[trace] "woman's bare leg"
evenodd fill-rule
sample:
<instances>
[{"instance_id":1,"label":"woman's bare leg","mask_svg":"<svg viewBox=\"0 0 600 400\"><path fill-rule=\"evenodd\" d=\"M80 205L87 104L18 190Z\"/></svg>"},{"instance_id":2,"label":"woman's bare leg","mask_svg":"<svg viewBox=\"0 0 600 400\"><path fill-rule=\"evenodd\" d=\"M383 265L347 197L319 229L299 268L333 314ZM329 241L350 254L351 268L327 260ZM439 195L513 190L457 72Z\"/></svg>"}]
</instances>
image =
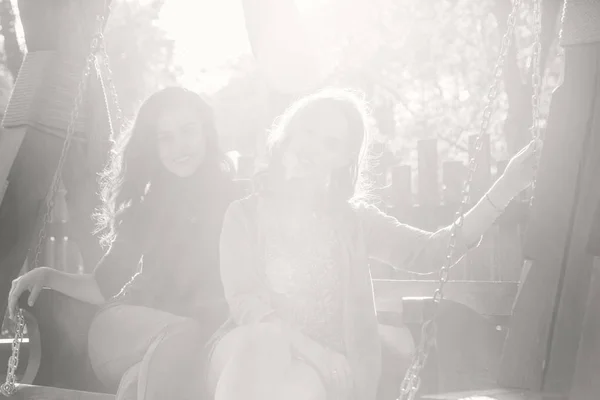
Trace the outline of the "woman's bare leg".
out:
<instances>
[{"instance_id":1,"label":"woman's bare leg","mask_svg":"<svg viewBox=\"0 0 600 400\"><path fill-rule=\"evenodd\" d=\"M325 390L318 374L309 366L293 358L289 342L277 326L270 324L260 324L252 327L241 327L231 332L221 340L214 352L211 364L211 371L209 382L215 389L215 400L289 400L326 400Z\"/></svg>"},{"instance_id":2,"label":"woman's bare leg","mask_svg":"<svg viewBox=\"0 0 600 400\"><path fill-rule=\"evenodd\" d=\"M203 347L210 334L200 324L193 320L186 320L166 328L163 336L150 346L141 363L140 376L138 384L138 400L159 400L173 398L181 400L195 400L202 397L206 393L205 382L205 371L203 367L205 363Z\"/></svg>"},{"instance_id":3,"label":"woman's bare leg","mask_svg":"<svg viewBox=\"0 0 600 400\"><path fill-rule=\"evenodd\" d=\"M118 306L107 310L99 314L92 324L88 341L90 358L96 374L107 384L118 382L126 374L126 381L121 383L116 399L129 399L134 395L139 400L149 400L175 398L183 400L192 399L196 400L205 392L204 347L213 332L204 328L196 321L149 308L132 306Z\"/></svg>"}]
</instances>

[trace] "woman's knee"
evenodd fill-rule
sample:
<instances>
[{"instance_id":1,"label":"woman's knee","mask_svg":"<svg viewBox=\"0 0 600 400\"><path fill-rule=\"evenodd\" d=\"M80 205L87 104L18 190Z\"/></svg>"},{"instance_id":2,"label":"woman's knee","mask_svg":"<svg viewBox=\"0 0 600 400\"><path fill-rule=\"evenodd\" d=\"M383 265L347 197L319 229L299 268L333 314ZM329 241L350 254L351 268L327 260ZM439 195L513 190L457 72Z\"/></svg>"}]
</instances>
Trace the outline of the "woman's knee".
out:
<instances>
[{"instance_id":1,"label":"woman's knee","mask_svg":"<svg viewBox=\"0 0 600 400\"><path fill-rule=\"evenodd\" d=\"M185 318L173 323L169 325L166 329L166 338L175 337L178 339L188 339L196 341L204 339L208 341L208 335L210 335L203 327L200 322L190 318Z\"/></svg>"},{"instance_id":2,"label":"woman's knee","mask_svg":"<svg viewBox=\"0 0 600 400\"><path fill-rule=\"evenodd\" d=\"M291 362L291 355L289 341L281 328L274 324L262 323L254 325L239 326L226 334L217 343L211 356L209 372L209 383L214 388L226 368L234 375L239 372L249 375L248 367L251 366L254 372L261 372L266 369L270 370L276 367L284 372Z\"/></svg>"},{"instance_id":3,"label":"woman's knee","mask_svg":"<svg viewBox=\"0 0 600 400\"><path fill-rule=\"evenodd\" d=\"M239 345L238 351L253 354L266 355L274 353L277 354L284 354L290 351L290 342L283 329L278 325L270 323L262 323L245 327L244 336Z\"/></svg>"},{"instance_id":4,"label":"woman's knee","mask_svg":"<svg viewBox=\"0 0 600 400\"><path fill-rule=\"evenodd\" d=\"M281 392L278 397L293 400L327 400L327 391L320 376L315 369L300 361L295 360L290 367L280 387Z\"/></svg>"},{"instance_id":5,"label":"woman's knee","mask_svg":"<svg viewBox=\"0 0 600 400\"><path fill-rule=\"evenodd\" d=\"M210 337L210 333L207 332L200 323L192 319L182 319L181 321L175 322L166 327L162 334L155 339L156 349L152 352L161 357L179 358L190 362L196 358L200 358L205 352L203 351Z\"/></svg>"}]
</instances>

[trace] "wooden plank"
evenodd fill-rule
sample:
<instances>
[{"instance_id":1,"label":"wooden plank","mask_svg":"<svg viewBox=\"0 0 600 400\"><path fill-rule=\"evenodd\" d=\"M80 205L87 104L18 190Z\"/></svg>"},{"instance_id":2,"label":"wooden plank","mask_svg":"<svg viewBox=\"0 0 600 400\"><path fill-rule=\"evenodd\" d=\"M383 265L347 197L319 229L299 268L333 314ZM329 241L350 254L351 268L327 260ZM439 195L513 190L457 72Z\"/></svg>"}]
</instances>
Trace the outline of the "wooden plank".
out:
<instances>
[{"instance_id":1,"label":"wooden plank","mask_svg":"<svg viewBox=\"0 0 600 400\"><path fill-rule=\"evenodd\" d=\"M547 367L544 379L544 390L563 393L569 393L571 388L575 371L578 350L584 323L593 263L593 256L586 251L587 241L591 227L593 211L599 196L600 186L593 183L597 178L597 170L590 170L581 190L571 236L565 259L565 268L556 311L550 351L547 357Z\"/></svg>"},{"instance_id":2,"label":"wooden plank","mask_svg":"<svg viewBox=\"0 0 600 400\"><path fill-rule=\"evenodd\" d=\"M424 400L566 400L566 397L552 394L544 394L532 392L522 391L511 389L489 389L491 390L449 393L430 395L426 395L421 398Z\"/></svg>"},{"instance_id":3,"label":"wooden plank","mask_svg":"<svg viewBox=\"0 0 600 400\"><path fill-rule=\"evenodd\" d=\"M9 130L0 129L0 203L1 205L5 190L5 186L8 182L8 176L25 136L26 127L14 129Z\"/></svg>"},{"instance_id":4,"label":"wooden plank","mask_svg":"<svg viewBox=\"0 0 600 400\"><path fill-rule=\"evenodd\" d=\"M420 207L427 207L438 206L440 202L439 191L438 164L437 139L427 139L425 140L419 140L417 145L418 155L418 202ZM422 228L432 229L436 229L435 221L431 220Z\"/></svg>"},{"instance_id":5,"label":"wooden plank","mask_svg":"<svg viewBox=\"0 0 600 400\"><path fill-rule=\"evenodd\" d=\"M556 373L549 374L551 369L558 372L552 364L556 363L572 369L572 362L568 359L562 360L558 352L553 350L555 356L548 357L549 346L558 349L556 340L571 348L573 339L579 340L579 332L573 332L577 324L567 324L567 321L580 321L579 313L568 316L571 307L559 306L563 283L578 281L566 276L565 261L568 255L573 225L574 211L577 207L576 194L585 149L590 154L599 154L584 143L585 134L593 135L589 125L591 120L590 114L581 110L588 110L593 101L596 88L591 84L596 74L597 53L579 48L571 48L566 51L567 59L576 58L565 77L559 95L553 98L543 150L540 161L536 189L536 198L528 226L528 233L524 241L524 254L533 261L516 303L508 332L498 383L504 386L535 390L539 390L549 382L546 378L553 376L558 377L561 386L565 381ZM569 284L568 292L586 290ZM558 336L554 335L559 324L562 332ZM563 376L570 380L574 371ZM555 318L556 311L564 317ZM598 184L597 176L592 184Z\"/></svg>"},{"instance_id":6,"label":"wooden plank","mask_svg":"<svg viewBox=\"0 0 600 400\"><path fill-rule=\"evenodd\" d=\"M600 129L600 101L600 82L596 79L592 125L586 128L582 145L584 150L578 163L579 167L576 190L572 227L564 260L564 272L555 315L554 330L548 360L548 365L544 379L544 390L555 392L569 393L571 389L577 361L577 355L583 328L593 266L593 257L587 250L587 244L592 227L593 215L600 200L600 181L597 176L600 169L600 135L597 134ZM598 58L598 51L596 55L585 60L596 66ZM596 78L600 73L596 68ZM600 397L598 393L594 397Z\"/></svg>"},{"instance_id":7,"label":"wooden plank","mask_svg":"<svg viewBox=\"0 0 600 400\"><path fill-rule=\"evenodd\" d=\"M443 163L442 171L443 177L443 200L444 204L449 204L458 205L462 200L462 191L466 177L466 173L467 171L462 161L447 161Z\"/></svg>"},{"instance_id":8,"label":"wooden plank","mask_svg":"<svg viewBox=\"0 0 600 400\"><path fill-rule=\"evenodd\" d=\"M518 288L518 282L485 282L463 281L449 281L445 288L445 298L466 305L482 315L497 316L510 316L512 307ZM439 284L435 281L387 280L373 280L376 305L377 311L402 312L402 297L431 297Z\"/></svg>"},{"instance_id":9,"label":"wooden plank","mask_svg":"<svg viewBox=\"0 0 600 400\"><path fill-rule=\"evenodd\" d=\"M79 391L48 387L31 385L18 385L16 393L9 397L10 400L114 400L116 396L108 394L88 392Z\"/></svg>"},{"instance_id":10,"label":"wooden plank","mask_svg":"<svg viewBox=\"0 0 600 400\"><path fill-rule=\"evenodd\" d=\"M595 257L594 264L594 269L592 277L589 297L586 309L585 321L577 358L577 362L573 384L569 399L572 400L585 400L597 398L600 393L600 357L600 307L597 306L600 304L600 257Z\"/></svg>"}]
</instances>

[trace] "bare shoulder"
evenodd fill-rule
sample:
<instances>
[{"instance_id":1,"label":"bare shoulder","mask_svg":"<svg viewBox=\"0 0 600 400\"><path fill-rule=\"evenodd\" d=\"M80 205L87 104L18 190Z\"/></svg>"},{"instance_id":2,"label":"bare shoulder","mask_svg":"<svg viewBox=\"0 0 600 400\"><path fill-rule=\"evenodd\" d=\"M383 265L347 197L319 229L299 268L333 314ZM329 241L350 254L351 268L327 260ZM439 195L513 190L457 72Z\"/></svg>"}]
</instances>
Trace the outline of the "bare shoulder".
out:
<instances>
[{"instance_id":1,"label":"bare shoulder","mask_svg":"<svg viewBox=\"0 0 600 400\"><path fill-rule=\"evenodd\" d=\"M376 219L386 215L380 208L373 204L368 202L362 201L352 202L351 206L355 213L359 218L363 220Z\"/></svg>"}]
</instances>

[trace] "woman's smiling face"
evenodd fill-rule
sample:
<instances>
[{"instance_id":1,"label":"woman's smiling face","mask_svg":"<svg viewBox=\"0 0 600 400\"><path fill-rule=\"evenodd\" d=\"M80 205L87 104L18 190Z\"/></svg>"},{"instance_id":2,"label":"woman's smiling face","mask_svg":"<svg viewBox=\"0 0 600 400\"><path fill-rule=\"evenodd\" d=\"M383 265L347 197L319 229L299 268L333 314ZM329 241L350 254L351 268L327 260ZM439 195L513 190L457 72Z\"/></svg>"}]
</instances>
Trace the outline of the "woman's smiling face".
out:
<instances>
[{"instance_id":1,"label":"woman's smiling face","mask_svg":"<svg viewBox=\"0 0 600 400\"><path fill-rule=\"evenodd\" d=\"M285 180L298 179L320 181L326 183L334 170L351 164L361 145L351 138L349 123L341 108L331 103L315 103L299 111L294 117L287 128L289 137L282 155L282 165L284 169Z\"/></svg>"},{"instance_id":2,"label":"woman's smiling face","mask_svg":"<svg viewBox=\"0 0 600 400\"><path fill-rule=\"evenodd\" d=\"M207 143L203 122L190 107L183 107L179 108L164 110L158 118L157 123L157 145L159 158L163 166L170 172L180 177L187 177L193 175L204 161L206 155Z\"/></svg>"}]
</instances>

